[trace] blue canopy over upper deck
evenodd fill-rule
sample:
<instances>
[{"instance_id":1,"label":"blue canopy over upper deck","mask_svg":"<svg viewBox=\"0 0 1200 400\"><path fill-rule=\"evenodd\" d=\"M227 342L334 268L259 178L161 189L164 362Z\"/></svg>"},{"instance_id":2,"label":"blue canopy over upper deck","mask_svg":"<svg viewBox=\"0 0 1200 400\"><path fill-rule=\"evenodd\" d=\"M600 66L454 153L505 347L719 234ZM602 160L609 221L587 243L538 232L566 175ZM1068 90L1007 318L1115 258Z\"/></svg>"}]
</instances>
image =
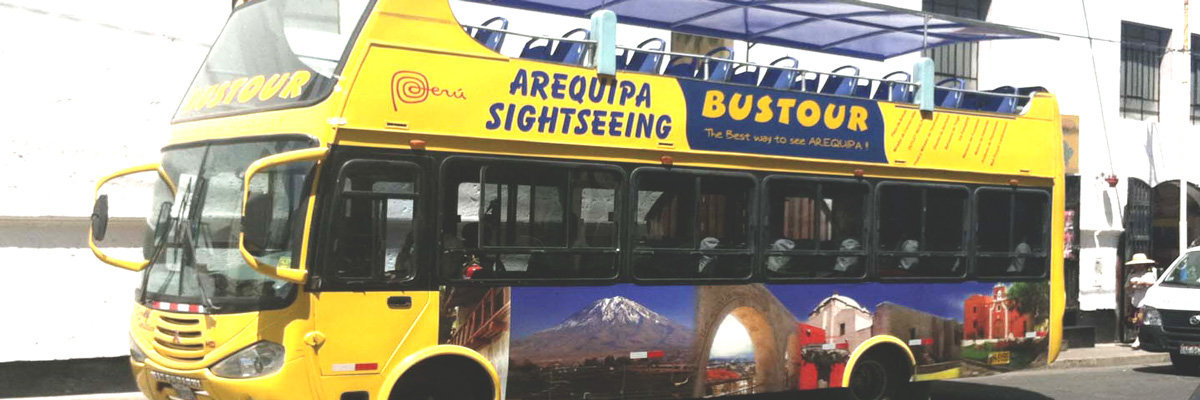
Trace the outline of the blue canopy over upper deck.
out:
<instances>
[{"instance_id":1,"label":"blue canopy over upper deck","mask_svg":"<svg viewBox=\"0 0 1200 400\"><path fill-rule=\"evenodd\" d=\"M475 2L585 18L598 10L607 9L619 15L621 23L695 34L767 44L874 60L882 60L927 48L957 43L1004 39L1041 38L1056 39L1056 37L1002 25L852 0L465 0Z\"/></svg>"}]
</instances>

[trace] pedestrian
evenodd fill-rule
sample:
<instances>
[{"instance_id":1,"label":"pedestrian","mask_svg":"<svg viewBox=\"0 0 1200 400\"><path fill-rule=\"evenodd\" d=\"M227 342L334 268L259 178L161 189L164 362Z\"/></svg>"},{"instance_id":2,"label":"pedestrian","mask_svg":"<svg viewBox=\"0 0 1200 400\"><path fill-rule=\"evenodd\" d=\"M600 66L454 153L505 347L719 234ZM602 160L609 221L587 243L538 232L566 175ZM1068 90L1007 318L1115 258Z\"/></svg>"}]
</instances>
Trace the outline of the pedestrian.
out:
<instances>
[{"instance_id":1,"label":"pedestrian","mask_svg":"<svg viewBox=\"0 0 1200 400\"><path fill-rule=\"evenodd\" d=\"M1158 279L1156 268L1153 266L1157 263L1152 259L1148 258L1144 253L1136 253L1125 264L1127 270L1126 275L1128 279L1126 286L1126 291L1129 295L1130 305L1135 311L1127 314L1131 315L1130 323L1136 328L1139 325L1141 317L1140 312L1140 305L1148 290ZM1136 349L1140 347L1140 342L1135 335L1135 340L1132 346Z\"/></svg>"}]
</instances>

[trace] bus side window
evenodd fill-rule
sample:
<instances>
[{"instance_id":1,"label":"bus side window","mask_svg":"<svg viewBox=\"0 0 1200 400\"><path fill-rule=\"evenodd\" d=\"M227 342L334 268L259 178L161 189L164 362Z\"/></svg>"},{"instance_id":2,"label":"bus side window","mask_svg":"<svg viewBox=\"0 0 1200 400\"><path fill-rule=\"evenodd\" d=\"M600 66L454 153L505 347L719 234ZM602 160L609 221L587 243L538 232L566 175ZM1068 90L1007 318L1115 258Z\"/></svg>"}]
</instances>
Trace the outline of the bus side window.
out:
<instances>
[{"instance_id":1,"label":"bus side window","mask_svg":"<svg viewBox=\"0 0 1200 400\"><path fill-rule=\"evenodd\" d=\"M881 277L962 277L965 273L965 227L968 193L966 188L925 185L900 184L888 182L879 185L878 214L877 268Z\"/></svg>"},{"instance_id":2,"label":"bus side window","mask_svg":"<svg viewBox=\"0 0 1200 400\"><path fill-rule=\"evenodd\" d=\"M804 180L780 177L771 177L766 180L768 199L768 210L766 235L764 263L769 276L784 278L841 278L862 277L865 273L865 208L869 185L853 182Z\"/></svg>"},{"instance_id":3,"label":"bus side window","mask_svg":"<svg viewBox=\"0 0 1200 400\"><path fill-rule=\"evenodd\" d=\"M684 172L647 169L636 171L637 177L634 243L634 274L639 278L663 279L676 278L721 279L749 277L752 251L750 247L750 212L755 183L750 177L698 174Z\"/></svg>"},{"instance_id":4,"label":"bus side window","mask_svg":"<svg viewBox=\"0 0 1200 400\"><path fill-rule=\"evenodd\" d=\"M976 193L976 228L975 233L976 271L979 276L988 277L1043 276L1047 266L1048 254L1047 242L1049 197L1045 192L1002 188L979 188Z\"/></svg>"},{"instance_id":5,"label":"bus side window","mask_svg":"<svg viewBox=\"0 0 1200 400\"><path fill-rule=\"evenodd\" d=\"M418 201L419 174L417 166L406 163L382 161L352 160L344 165L339 180L339 191L333 227L333 262L335 279L374 282L372 283L405 281L413 277L415 270L416 209Z\"/></svg>"},{"instance_id":6,"label":"bus side window","mask_svg":"<svg viewBox=\"0 0 1200 400\"><path fill-rule=\"evenodd\" d=\"M447 186L457 193L448 193L447 200L457 204L444 204L443 209L457 209L458 218L443 218L461 220L457 229L449 223L444 226L442 268L450 279L587 279L610 278L616 275L616 199L624 177L616 171L581 165L466 160L452 161Z\"/></svg>"}]
</instances>

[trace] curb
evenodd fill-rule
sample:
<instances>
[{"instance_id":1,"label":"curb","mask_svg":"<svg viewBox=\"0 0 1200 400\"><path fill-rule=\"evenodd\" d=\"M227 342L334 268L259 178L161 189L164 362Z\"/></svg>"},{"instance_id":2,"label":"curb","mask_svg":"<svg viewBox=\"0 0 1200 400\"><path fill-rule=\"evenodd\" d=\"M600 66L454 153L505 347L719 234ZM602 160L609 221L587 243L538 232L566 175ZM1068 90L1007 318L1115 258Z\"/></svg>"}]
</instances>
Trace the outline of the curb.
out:
<instances>
[{"instance_id":1,"label":"curb","mask_svg":"<svg viewBox=\"0 0 1200 400\"><path fill-rule=\"evenodd\" d=\"M144 400L146 399L141 392L129 392L125 393L111 393L99 394L77 395L64 396L46 397L30 397L3 399L0 400Z\"/></svg>"},{"instance_id":2,"label":"curb","mask_svg":"<svg viewBox=\"0 0 1200 400\"><path fill-rule=\"evenodd\" d=\"M1116 366L1131 365L1156 364L1169 363L1169 353L1147 353L1135 355L1116 357L1111 357L1089 358L1058 360L1048 366L1047 369L1061 369Z\"/></svg>"}]
</instances>

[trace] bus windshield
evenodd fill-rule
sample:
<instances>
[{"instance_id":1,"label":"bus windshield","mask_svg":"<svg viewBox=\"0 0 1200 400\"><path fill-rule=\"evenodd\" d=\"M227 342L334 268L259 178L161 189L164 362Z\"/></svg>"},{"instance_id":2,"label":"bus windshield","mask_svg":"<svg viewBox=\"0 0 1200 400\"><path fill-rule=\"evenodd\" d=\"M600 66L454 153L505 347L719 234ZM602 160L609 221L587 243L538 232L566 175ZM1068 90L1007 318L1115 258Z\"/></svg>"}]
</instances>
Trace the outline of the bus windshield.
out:
<instances>
[{"instance_id":1,"label":"bus windshield","mask_svg":"<svg viewBox=\"0 0 1200 400\"><path fill-rule=\"evenodd\" d=\"M162 165L175 188L162 181L157 185L148 223L150 227L143 248L144 255L151 261L144 274L140 301L149 305L154 302L179 303L202 306L212 313L242 312L282 307L289 301L294 290L293 285L259 274L244 261L239 251L240 225L244 172L252 162L268 155L310 147L314 144L306 139L291 139L193 145L166 149ZM313 163L297 163L268 174L255 175L255 181L261 176L269 176L271 182L265 186L278 201L273 210L272 219L283 221L292 227L302 226L306 181ZM285 251L277 251L262 258L277 264L289 263L298 248L298 239L291 229L279 229L285 243L291 243Z\"/></svg>"},{"instance_id":2,"label":"bus windshield","mask_svg":"<svg viewBox=\"0 0 1200 400\"><path fill-rule=\"evenodd\" d=\"M326 97L336 82L334 77L370 0L262 0L244 5L234 12L212 47L175 116L177 121L308 104Z\"/></svg>"},{"instance_id":3,"label":"bus windshield","mask_svg":"<svg viewBox=\"0 0 1200 400\"><path fill-rule=\"evenodd\" d=\"M1200 287L1200 252L1188 252L1185 257L1180 257L1167 273L1162 282L1164 285L1177 286L1181 286Z\"/></svg>"}]
</instances>

